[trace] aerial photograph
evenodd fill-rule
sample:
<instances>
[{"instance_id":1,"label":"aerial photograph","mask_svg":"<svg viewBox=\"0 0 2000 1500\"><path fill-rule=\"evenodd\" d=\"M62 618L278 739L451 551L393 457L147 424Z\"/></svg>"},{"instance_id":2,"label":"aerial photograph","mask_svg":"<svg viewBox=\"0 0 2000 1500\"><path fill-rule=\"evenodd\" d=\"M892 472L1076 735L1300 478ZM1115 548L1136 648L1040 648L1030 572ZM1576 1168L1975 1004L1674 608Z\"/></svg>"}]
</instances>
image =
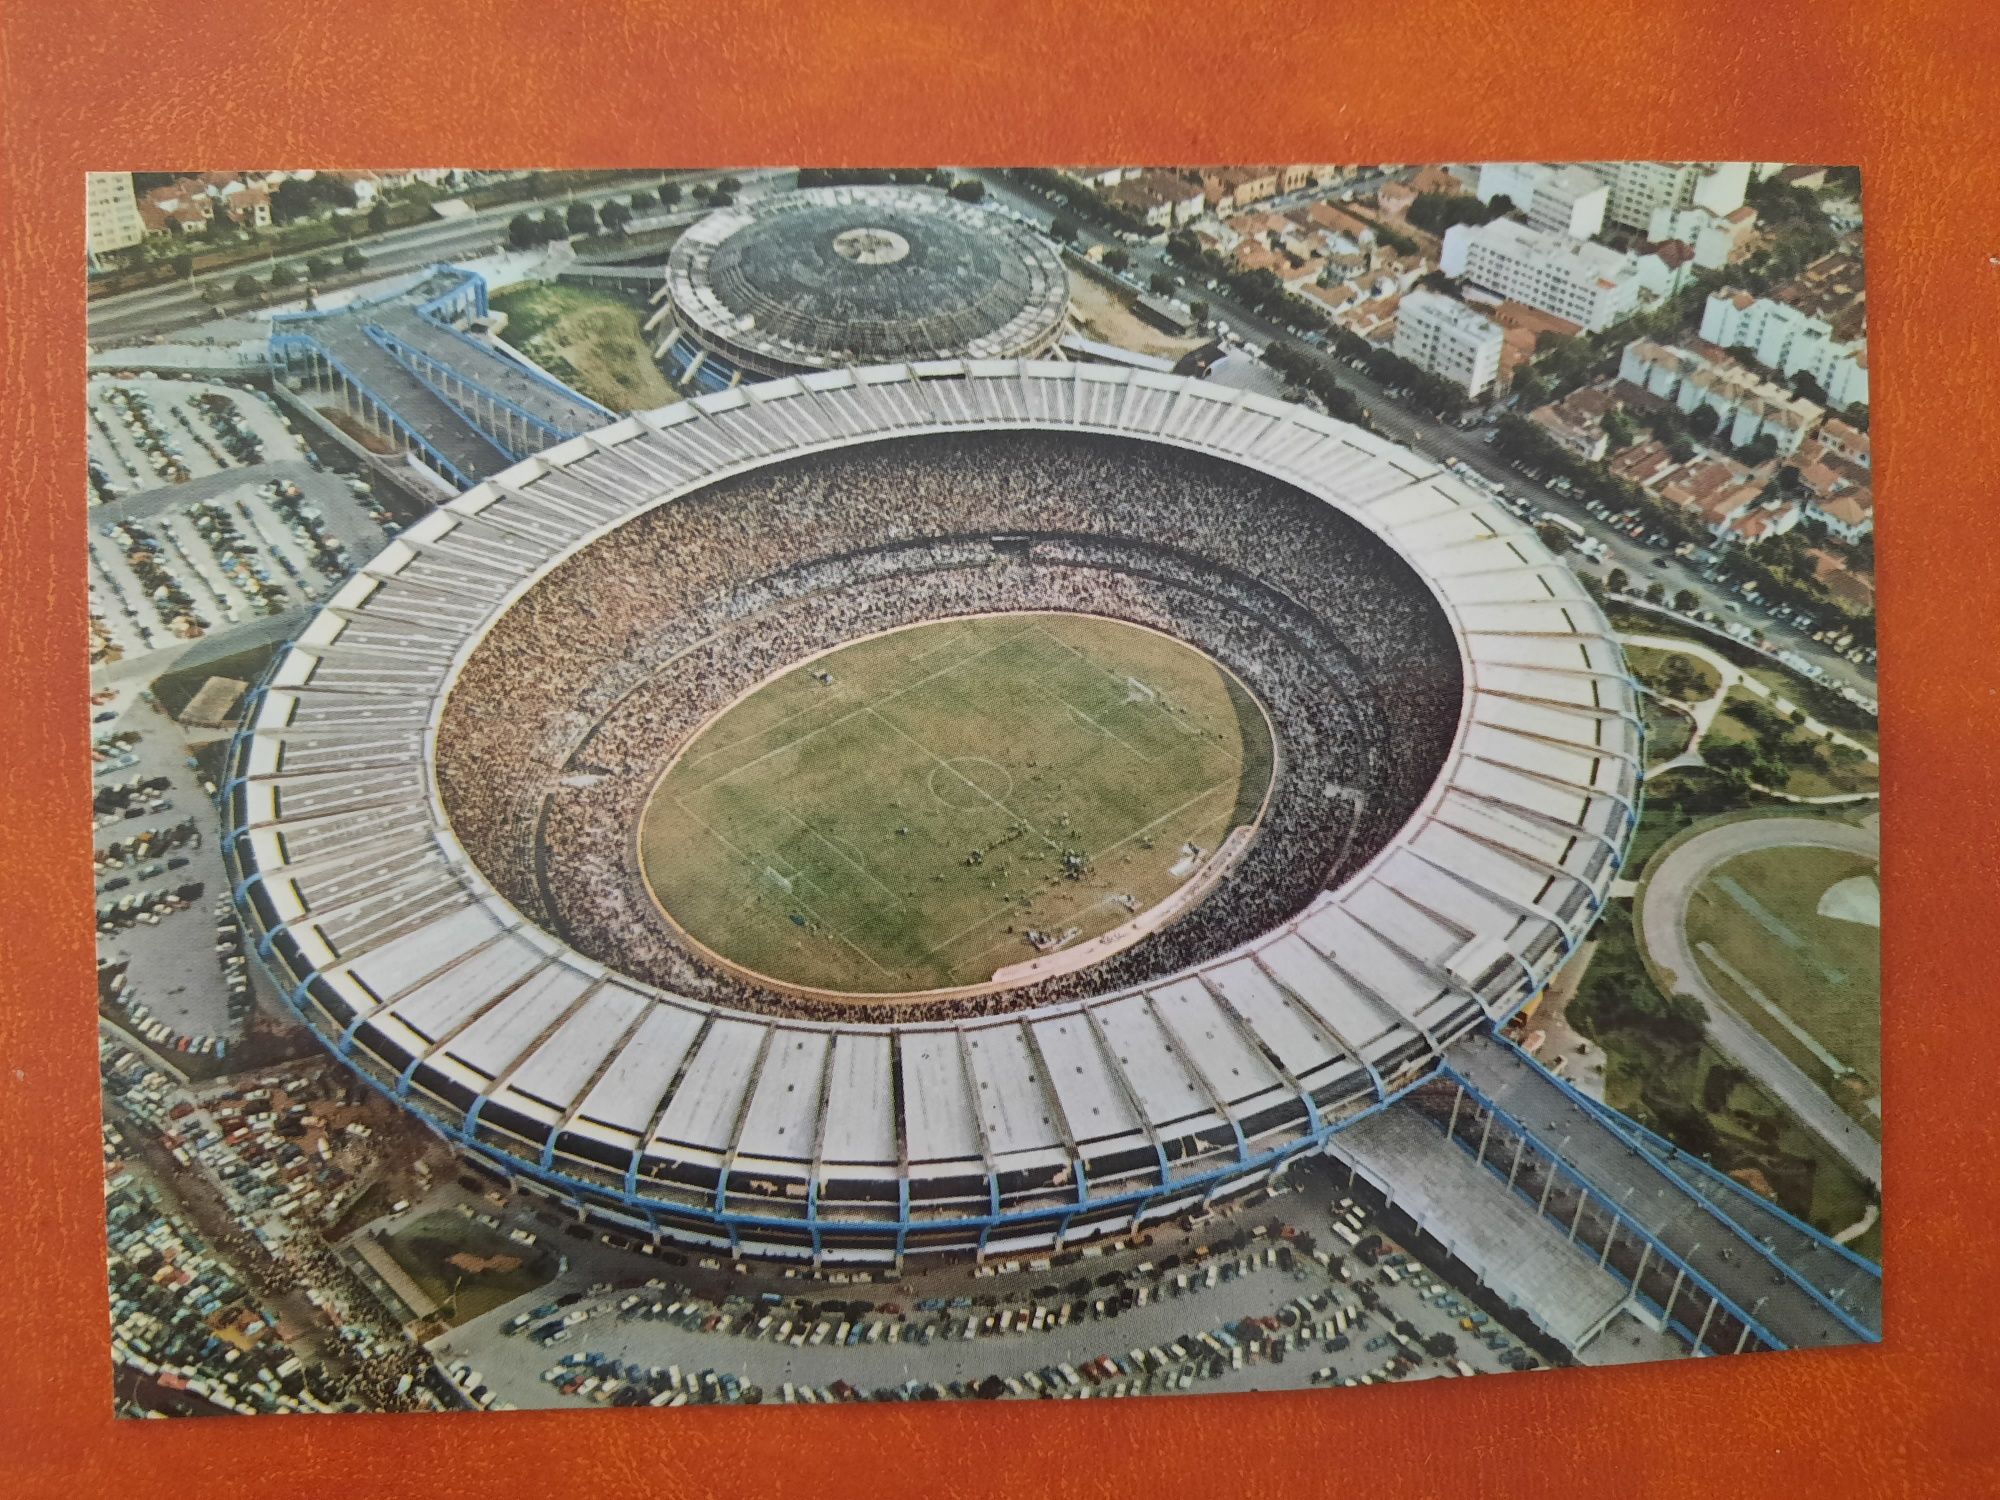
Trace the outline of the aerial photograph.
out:
<instances>
[{"instance_id":1,"label":"aerial photograph","mask_svg":"<svg viewBox=\"0 0 2000 1500\"><path fill-rule=\"evenodd\" d=\"M1273 165L91 171L87 176L89 697L110 1397L122 1417L1060 1399L1340 1387L1880 1343L1882 1315L1879 757L1862 177L1807 163L1610 161Z\"/></svg>"}]
</instances>

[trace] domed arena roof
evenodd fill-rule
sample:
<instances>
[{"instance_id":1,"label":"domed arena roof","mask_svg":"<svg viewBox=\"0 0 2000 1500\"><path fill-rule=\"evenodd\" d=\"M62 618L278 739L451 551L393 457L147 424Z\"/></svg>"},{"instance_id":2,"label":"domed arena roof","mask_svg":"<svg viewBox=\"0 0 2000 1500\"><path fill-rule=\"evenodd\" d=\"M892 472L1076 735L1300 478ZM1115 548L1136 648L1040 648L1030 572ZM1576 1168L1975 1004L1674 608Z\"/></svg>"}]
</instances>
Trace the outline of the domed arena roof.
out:
<instances>
[{"instance_id":1,"label":"domed arena roof","mask_svg":"<svg viewBox=\"0 0 2000 1500\"><path fill-rule=\"evenodd\" d=\"M1068 310L1068 277L1054 246L991 209L960 202L934 189L898 186L850 186L807 189L713 212L684 234L669 257L668 281L679 325L698 343L754 374L774 375L862 364L939 357L1030 357L1046 351L1059 336Z\"/></svg>"}]
</instances>

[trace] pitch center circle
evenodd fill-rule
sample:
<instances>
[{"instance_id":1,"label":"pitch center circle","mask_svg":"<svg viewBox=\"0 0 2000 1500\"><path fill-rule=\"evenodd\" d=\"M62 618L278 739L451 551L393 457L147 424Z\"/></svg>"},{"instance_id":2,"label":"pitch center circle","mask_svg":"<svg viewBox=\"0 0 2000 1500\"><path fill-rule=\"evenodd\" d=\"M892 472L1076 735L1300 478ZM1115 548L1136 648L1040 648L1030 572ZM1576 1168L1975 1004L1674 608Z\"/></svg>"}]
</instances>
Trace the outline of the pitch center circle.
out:
<instances>
[{"instance_id":1,"label":"pitch center circle","mask_svg":"<svg viewBox=\"0 0 2000 1500\"><path fill-rule=\"evenodd\" d=\"M895 231L873 226L862 226L846 230L836 235L831 243L834 251L847 260L861 265L885 265L900 262L910 253L909 240Z\"/></svg>"},{"instance_id":2,"label":"pitch center circle","mask_svg":"<svg viewBox=\"0 0 2000 1500\"><path fill-rule=\"evenodd\" d=\"M959 756L940 763L929 772L928 785L933 796L946 806L959 811L1003 802L1015 789L1012 773L996 762L979 756Z\"/></svg>"}]
</instances>

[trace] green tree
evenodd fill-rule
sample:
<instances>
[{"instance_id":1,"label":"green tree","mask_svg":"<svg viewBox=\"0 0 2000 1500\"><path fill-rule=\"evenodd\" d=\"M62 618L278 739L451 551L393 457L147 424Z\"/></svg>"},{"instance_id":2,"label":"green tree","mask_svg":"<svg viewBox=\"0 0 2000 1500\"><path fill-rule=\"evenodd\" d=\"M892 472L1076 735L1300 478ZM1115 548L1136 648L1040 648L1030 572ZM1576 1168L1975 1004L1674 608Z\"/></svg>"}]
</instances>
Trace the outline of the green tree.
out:
<instances>
[{"instance_id":1,"label":"green tree","mask_svg":"<svg viewBox=\"0 0 2000 1500\"><path fill-rule=\"evenodd\" d=\"M283 289L294 285L297 278L290 266L284 263L278 263L271 269L267 284L274 289Z\"/></svg>"},{"instance_id":2,"label":"green tree","mask_svg":"<svg viewBox=\"0 0 2000 1500\"><path fill-rule=\"evenodd\" d=\"M517 214L510 220L508 228L508 244L518 250L528 249L540 242L539 228L535 219L525 212Z\"/></svg>"},{"instance_id":3,"label":"green tree","mask_svg":"<svg viewBox=\"0 0 2000 1500\"><path fill-rule=\"evenodd\" d=\"M1122 247L1113 246L1105 250L1101 263L1105 268L1115 273L1121 273L1127 269L1131 260L1129 253Z\"/></svg>"},{"instance_id":4,"label":"green tree","mask_svg":"<svg viewBox=\"0 0 2000 1500\"><path fill-rule=\"evenodd\" d=\"M1704 404L1697 407L1686 415L1686 425L1697 439L1706 440L1713 438L1718 428L1719 416L1713 408Z\"/></svg>"},{"instance_id":5,"label":"green tree","mask_svg":"<svg viewBox=\"0 0 2000 1500\"><path fill-rule=\"evenodd\" d=\"M191 251L181 251L174 256L171 263L173 273L176 278L183 281L192 280L195 258Z\"/></svg>"},{"instance_id":6,"label":"green tree","mask_svg":"<svg viewBox=\"0 0 2000 1500\"><path fill-rule=\"evenodd\" d=\"M662 207L671 210L681 201L682 191L680 183L672 181L664 181L658 189L658 199Z\"/></svg>"},{"instance_id":7,"label":"green tree","mask_svg":"<svg viewBox=\"0 0 2000 1500\"><path fill-rule=\"evenodd\" d=\"M954 182L949 189L949 195L960 201L971 203L982 202L987 193L983 181L976 178L965 178Z\"/></svg>"},{"instance_id":8,"label":"green tree","mask_svg":"<svg viewBox=\"0 0 2000 1500\"><path fill-rule=\"evenodd\" d=\"M570 204L567 209L565 218L569 234L573 236L589 235L595 233L598 227L598 216L596 211L589 203L578 201Z\"/></svg>"},{"instance_id":9,"label":"green tree","mask_svg":"<svg viewBox=\"0 0 2000 1500\"><path fill-rule=\"evenodd\" d=\"M615 201L606 205L600 216L604 229L613 234L623 234L633 218L632 210L624 204Z\"/></svg>"},{"instance_id":10,"label":"green tree","mask_svg":"<svg viewBox=\"0 0 2000 1500\"><path fill-rule=\"evenodd\" d=\"M261 283L251 274L245 273L238 276L232 284L232 293L239 299L252 300L258 297L263 289Z\"/></svg>"},{"instance_id":11,"label":"green tree","mask_svg":"<svg viewBox=\"0 0 2000 1500\"><path fill-rule=\"evenodd\" d=\"M308 257L305 264L306 276L314 282L322 281L330 275L334 264L323 255L315 254Z\"/></svg>"},{"instance_id":12,"label":"green tree","mask_svg":"<svg viewBox=\"0 0 2000 1500\"><path fill-rule=\"evenodd\" d=\"M1624 593L1629 591L1631 581L1627 572L1622 567L1613 567L1607 576L1606 585L1609 592L1614 593Z\"/></svg>"},{"instance_id":13,"label":"green tree","mask_svg":"<svg viewBox=\"0 0 2000 1500\"><path fill-rule=\"evenodd\" d=\"M1149 279L1149 288L1154 295L1163 297L1171 295L1175 288L1175 283L1173 278L1165 272L1154 272Z\"/></svg>"},{"instance_id":14,"label":"green tree","mask_svg":"<svg viewBox=\"0 0 2000 1500\"><path fill-rule=\"evenodd\" d=\"M387 203L378 195L368 212L367 221L371 233L380 234L386 231L390 226L390 213Z\"/></svg>"},{"instance_id":15,"label":"green tree","mask_svg":"<svg viewBox=\"0 0 2000 1500\"><path fill-rule=\"evenodd\" d=\"M1199 323L1206 324L1210 317L1211 309L1209 303L1204 299L1194 299L1189 303L1191 316Z\"/></svg>"},{"instance_id":16,"label":"green tree","mask_svg":"<svg viewBox=\"0 0 2000 1500\"><path fill-rule=\"evenodd\" d=\"M1050 237L1063 244L1073 243L1078 235L1077 225L1067 218L1055 217L1048 228Z\"/></svg>"},{"instance_id":17,"label":"green tree","mask_svg":"<svg viewBox=\"0 0 2000 1500\"><path fill-rule=\"evenodd\" d=\"M1635 425L1631 418L1622 410L1613 409L1605 414L1603 426L1611 452L1618 452L1632 445L1637 436Z\"/></svg>"},{"instance_id":18,"label":"green tree","mask_svg":"<svg viewBox=\"0 0 2000 1500\"><path fill-rule=\"evenodd\" d=\"M1699 606L1699 598L1691 591L1684 588L1676 593L1673 606L1675 610L1683 614L1692 614Z\"/></svg>"},{"instance_id":19,"label":"green tree","mask_svg":"<svg viewBox=\"0 0 2000 1500\"><path fill-rule=\"evenodd\" d=\"M723 175L715 185L718 191L732 195L738 193L742 187L740 179L732 175Z\"/></svg>"},{"instance_id":20,"label":"green tree","mask_svg":"<svg viewBox=\"0 0 2000 1500\"><path fill-rule=\"evenodd\" d=\"M350 245L344 248L341 257L342 268L351 273L357 272L363 269L367 263L367 257L359 248Z\"/></svg>"}]
</instances>

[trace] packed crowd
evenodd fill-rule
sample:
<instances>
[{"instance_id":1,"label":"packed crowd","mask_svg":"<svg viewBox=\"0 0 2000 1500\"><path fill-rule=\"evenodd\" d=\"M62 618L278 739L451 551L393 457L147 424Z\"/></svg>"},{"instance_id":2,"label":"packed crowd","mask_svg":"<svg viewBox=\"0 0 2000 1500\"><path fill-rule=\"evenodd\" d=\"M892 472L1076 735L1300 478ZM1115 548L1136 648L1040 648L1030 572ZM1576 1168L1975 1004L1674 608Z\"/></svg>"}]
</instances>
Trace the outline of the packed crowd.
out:
<instances>
[{"instance_id":1,"label":"packed crowd","mask_svg":"<svg viewBox=\"0 0 2000 1500\"><path fill-rule=\"evenodd\" d=\"M1446 621L1406 566L1360 526L1289 485L1234 465L1136 441L1088 435L1014 432L903 438L756 471L647 512L558 568L498 620L468 661L443 715L436 754L439 787L458 838L497 889L584 952L668 989L746 1008L825 1019L882 1020L882 1007L780 995L718 971L687 948L644 890L631 837L654 779L679 746L743 690L802 658L860 636L950 615L1049 609L1100 614L1150 626L1191 642L1234 670L1262 699L1278 734L1277 775L1259 836L1228 883L1180 921L1095 966L1024 989L899 1008L901 1019L989 1012L1103 991L1184 967L1265 931L1365 862L1408 816L1434 778L1453 732L1461 693L1457 653Z\"/></svg>"}]
</instances>

